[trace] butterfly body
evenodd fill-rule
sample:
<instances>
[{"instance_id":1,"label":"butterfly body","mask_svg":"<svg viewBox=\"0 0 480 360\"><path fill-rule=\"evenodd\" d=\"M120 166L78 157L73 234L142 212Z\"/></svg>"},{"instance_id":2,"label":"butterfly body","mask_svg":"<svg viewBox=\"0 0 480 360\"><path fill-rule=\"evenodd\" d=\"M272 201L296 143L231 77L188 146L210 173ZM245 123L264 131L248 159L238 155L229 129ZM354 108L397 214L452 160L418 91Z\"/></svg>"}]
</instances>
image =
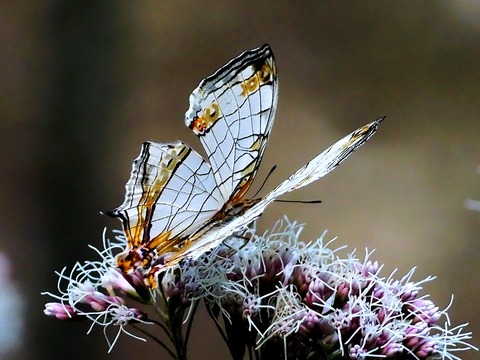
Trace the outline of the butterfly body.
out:
<instances>
[{"instance_id":1,"label":"butterfly body","mask_svg":"<svg viewBox=\"0 0 480 360\"><path fill-rule=\"evenodd\" d=\"M246 229L250 223L260 216L268 205L280 196L312 182L327 174L373 135L382 117L348 135L330 147L300 169L263 198L251 199L245 198L259 167L273 123L278 94L277 73L272 51L267 45L243 53L202 81L189 98L190 105L185 115L185 123L197 136L205 149L208 161L182 141L164 144L152 142L144 142L139 156L134 160L130 177L127 183L124 203L108 215L120 218L129 246L117 258L118 268L127 273L141 268L147 275L150 287L156 286L155 280L158 272L174 266L184 259L197 257L218 245L227 237Z\"/></svg>"}]
</instances>

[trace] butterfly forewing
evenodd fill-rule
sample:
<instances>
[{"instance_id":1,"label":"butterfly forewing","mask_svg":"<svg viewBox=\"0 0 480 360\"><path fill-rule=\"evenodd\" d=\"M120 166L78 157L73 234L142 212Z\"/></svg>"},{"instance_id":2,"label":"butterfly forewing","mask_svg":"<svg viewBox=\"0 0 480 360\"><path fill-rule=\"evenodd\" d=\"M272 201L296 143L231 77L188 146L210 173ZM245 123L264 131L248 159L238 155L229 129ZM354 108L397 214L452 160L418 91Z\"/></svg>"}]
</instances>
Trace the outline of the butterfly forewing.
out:
<instances>
[{"instance_id":1,"label":"butterfly forewing","mask_svg":"<svg viewBox=\"0 0 480 360\"><path fill-rule=\"evenodd\" d=\"M230 62L215 73L203 80L190 96L190 106L185 116L185 122L196 134L202 142L219 188L226 201L237 202L245 193L251 184L259 166L273 122L277 99L278 87L275 64L272 52L268 44L259 48L245 52Z\"/></svg>"}]
</instances>

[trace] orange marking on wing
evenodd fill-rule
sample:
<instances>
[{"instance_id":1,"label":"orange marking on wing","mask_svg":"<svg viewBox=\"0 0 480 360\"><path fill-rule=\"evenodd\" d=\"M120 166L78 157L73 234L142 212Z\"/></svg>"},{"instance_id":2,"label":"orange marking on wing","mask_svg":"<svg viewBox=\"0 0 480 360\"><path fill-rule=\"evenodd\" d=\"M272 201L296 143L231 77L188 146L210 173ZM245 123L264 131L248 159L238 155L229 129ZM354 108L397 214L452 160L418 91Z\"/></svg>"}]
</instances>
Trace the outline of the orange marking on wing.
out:
<instances>
[{"instance_id":1,"label":"orange marking on wing","mask_svg":"<svg viewBox=\"0 0 480 360\"><path fill-rule=\"evenodd\" d=\"M250 187L253 182L254 178L252 175L248 180L246 180L244 184L239 187L239 191L236 193L234 197L230 199L230 201L231 203L235 203L240 202L243 197Z\"/></svg>"},{"instance_id":2,"label":"orange marking on wing","mask_svg":"<svg viewBox=\"0 0 480 360\"><path fill-rule=\"evenodd\" d=\"M165 251L171 246L173 246L169 244L170 241L174 239L171 239L171 231L167 231L169 232L162 233L157 236L149 241L147 245L148 248L152 250L156 249L161 253Z\"/></svg>"},{"instance_id":3,"label":"orange marking on wing","mask_svg":"<svg viewBox=\"0 0 480 360\"><path fill-rule=\"evenodd\" d=\"M205 108L204 113L198 117L197 117L190 123L189 127L198 135L202 135L219 119L220 115L220 108L218 104L214 102L210 106Z\"/></svg>"}]
</instances>

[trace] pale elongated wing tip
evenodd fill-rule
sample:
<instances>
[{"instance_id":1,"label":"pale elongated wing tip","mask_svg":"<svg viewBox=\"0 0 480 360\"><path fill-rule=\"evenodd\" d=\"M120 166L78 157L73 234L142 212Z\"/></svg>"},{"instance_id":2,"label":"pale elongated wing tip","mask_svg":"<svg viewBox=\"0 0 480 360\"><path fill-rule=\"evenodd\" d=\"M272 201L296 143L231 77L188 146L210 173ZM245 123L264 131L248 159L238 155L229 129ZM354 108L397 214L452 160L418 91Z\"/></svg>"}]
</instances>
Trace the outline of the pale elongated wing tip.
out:
<instances>
[{"instance_id":1,"label":"pale elongated wing tip","mask_svg":"<svg viewBox=\"0 0 480 360\"><path fill-rule=\"evenodd\" d=\"M376 132L380 123L387 117L383 116L378 118L374 121L366 125L362 128L358 129L355 133L357 133L357 135L362 135L362 138L361 143L359 146L369 140Z\"/></svg>"},{"instance_id":2,"label":"pale elongated wing tip","mask_svg":"<svg viewBox=\"0 0 480 360\"><path fill-rule=\"evenodd\" d=\"M380 116L382 117L377 118L373 123L377 126L387 117L385 116Z\"/></svg>"}]
</instances>

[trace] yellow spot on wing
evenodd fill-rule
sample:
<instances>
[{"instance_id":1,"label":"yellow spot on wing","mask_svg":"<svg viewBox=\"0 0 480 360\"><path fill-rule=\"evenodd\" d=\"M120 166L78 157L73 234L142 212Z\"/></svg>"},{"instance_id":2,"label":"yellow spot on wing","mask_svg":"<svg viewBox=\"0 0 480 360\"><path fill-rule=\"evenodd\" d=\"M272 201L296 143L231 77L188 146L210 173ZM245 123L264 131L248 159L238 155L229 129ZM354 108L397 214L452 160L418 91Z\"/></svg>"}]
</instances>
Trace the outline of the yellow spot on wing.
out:
<instances>
[{"instance_id":1,"label":"yellow spot on wing","mask_svg":"<svg viewBox=\"0 0 480 360\"><path fill-rule=\"evenodd\" d=\"M258 78L257 77L257 73L255 73L252 77L246 80L242 83L241 82L242 92L242 96L246 96L251 93L255 91L259 86Z\"/></svg>"},{"instance_id":2,"label":"yellow spot on wing","mask_svg":"<svg viewBox=\"0 0 480 360\"><path fill-rule=\"evenodd\" d=\"M272 69L268 62L265 62L261 69L256 72L249 78L239 85L241 85L242 91L241 95L245 97L249 94L255 91L263 84L267 83L271 81L274 74Z\"/></svg>"}]
</instances>

